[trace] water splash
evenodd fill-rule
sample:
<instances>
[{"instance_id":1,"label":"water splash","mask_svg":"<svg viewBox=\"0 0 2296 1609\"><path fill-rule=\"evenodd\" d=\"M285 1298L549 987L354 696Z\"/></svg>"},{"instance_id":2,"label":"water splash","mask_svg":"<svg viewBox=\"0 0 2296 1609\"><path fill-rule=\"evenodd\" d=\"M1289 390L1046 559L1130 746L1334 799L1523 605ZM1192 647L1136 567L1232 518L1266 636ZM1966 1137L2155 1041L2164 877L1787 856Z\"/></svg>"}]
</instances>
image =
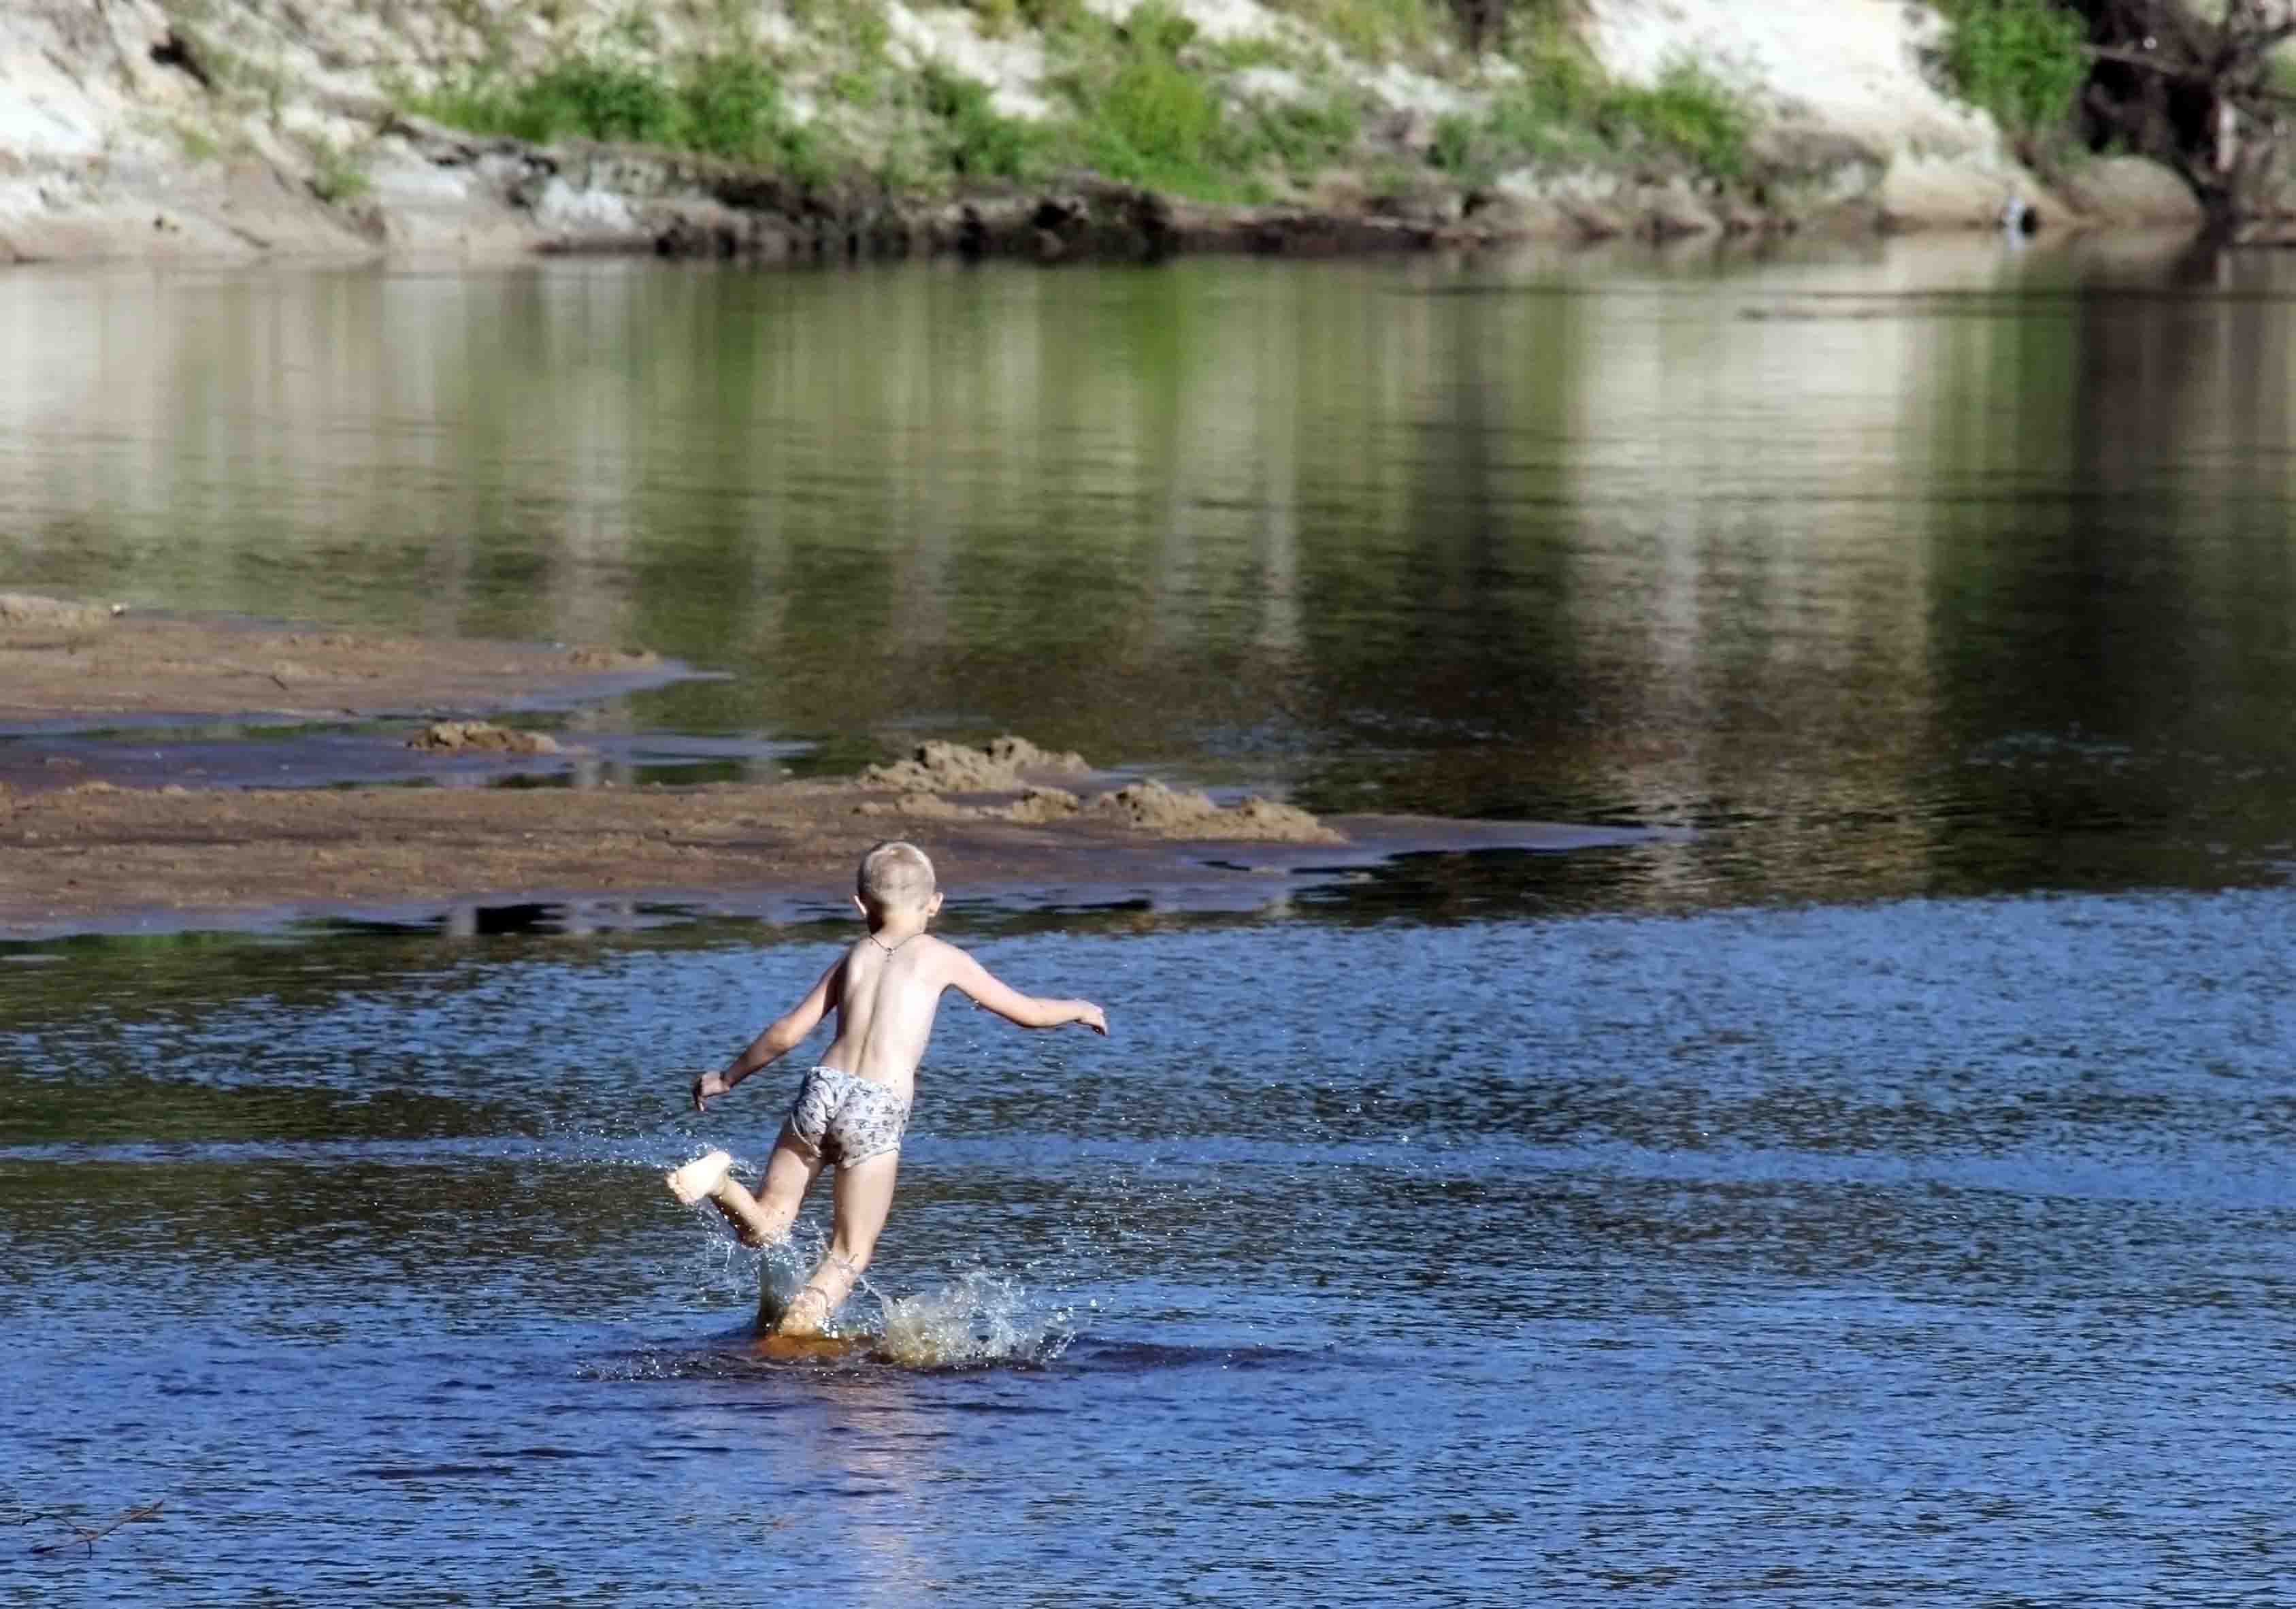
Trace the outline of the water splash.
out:
<instances>
[{"instance_id":1,"label":"water splash","mask_svg":"<svg viewBox=\"0 0 2296 1609\"><path fill-rule=\"evenodd\" d=\"M800 1229L757 1254L755 1268L758 1304L756 1327L760 1334L771 1331L779 1321L826 1250L826 1237Z\"/></svg>"},{"instance_id":2,"label":"water splash","mask_svg":"<svg viewBox=\"0 0 2296 1609\"><path fill-rule=\"evenodd\" d=\"M884 1328L875 1349L882 1359L906 1367L922 1367L1019 1362L1043 1363L1058 1357L1077 1334L1071 1309L1031 1298L1016 1278L974 1269L937 1291L883 1299Z\"/></svg>"}]
</instances>

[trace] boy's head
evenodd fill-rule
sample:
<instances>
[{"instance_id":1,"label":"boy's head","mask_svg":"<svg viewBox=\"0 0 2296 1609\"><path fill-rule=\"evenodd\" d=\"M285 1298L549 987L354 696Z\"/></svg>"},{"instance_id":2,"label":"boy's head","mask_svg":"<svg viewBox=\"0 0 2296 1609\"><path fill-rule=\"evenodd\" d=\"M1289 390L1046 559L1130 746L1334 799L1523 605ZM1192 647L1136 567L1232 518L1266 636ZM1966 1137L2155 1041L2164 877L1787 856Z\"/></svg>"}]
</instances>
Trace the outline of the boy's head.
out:
<instances>
[{"instance_id":1,"label":"boy's head","mask_svg":"<svg viewBox=\"0 0 2296 1609\"><path fill-rule=\"evenodd\" d=\"M888 841L873 847L862 858L857 878L857 898L865 915L873 922L898 913L915 911L930 915L939 905L936 876L931 862L922 850L906 841Z\"/></svg>"}]
</instances>

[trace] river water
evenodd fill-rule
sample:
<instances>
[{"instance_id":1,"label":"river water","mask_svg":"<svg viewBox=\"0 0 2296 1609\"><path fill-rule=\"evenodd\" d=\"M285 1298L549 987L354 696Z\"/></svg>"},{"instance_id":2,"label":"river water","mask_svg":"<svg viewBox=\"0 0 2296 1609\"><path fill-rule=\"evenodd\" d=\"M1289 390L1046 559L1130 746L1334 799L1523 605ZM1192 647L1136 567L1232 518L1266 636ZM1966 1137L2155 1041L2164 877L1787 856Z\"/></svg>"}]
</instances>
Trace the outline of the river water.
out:
<instances>
[{"instance_id":1,"label":"river water","mask_svg":"<svg viewBox=\"0 0 2296 1609\"><path fill-rule=\"evenodd\" d=\"M690 776L846 769L922 736L1022 732L1117 768L1360 809L1666 829L1607 849L1422 855L1276 882L1260 910L1031 909L955 890L948 927L1021 988L1102 999L1114 1036L1029 1035L952 1006L929 1057L891 1226L845 1327L877 1340L832 1362L761 1362L745 1348L759 1260L662 1192L659 1170L710 1142L759 1160L778 1115L775 1072L700 1118L680 1111L683 1069L720 1059L813 979L848 930L826 909L751 922L665 909L604 932L555 919L27 940L0 949L0 1602L678 1604L787 1589L855 1603L1936 1602L2267 1601L2290 1570L2296 1019L2293 261L2116 241L2021 248L1988 240L1749 255L783 274L573 262L504 275L15 273L0 277L0 585L417 631L642 644L718 674L562 718ZM84 1547L37 1549L155 1501L160 1512Z\"/></svg>"}]
</instances>

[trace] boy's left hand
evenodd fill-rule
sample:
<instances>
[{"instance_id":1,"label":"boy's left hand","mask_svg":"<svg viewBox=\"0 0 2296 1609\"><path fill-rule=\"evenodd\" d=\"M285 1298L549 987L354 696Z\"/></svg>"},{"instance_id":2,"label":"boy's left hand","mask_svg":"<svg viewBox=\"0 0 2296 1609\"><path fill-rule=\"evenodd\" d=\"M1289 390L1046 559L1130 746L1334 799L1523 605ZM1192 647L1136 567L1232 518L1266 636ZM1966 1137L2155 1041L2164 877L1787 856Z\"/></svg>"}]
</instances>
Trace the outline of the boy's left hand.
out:
<instances>
[{"instance_id":1,"label":"boy's left hand","mask_svg":"<svg viewBox=\"0 0 2296 1609\"><path fill-rule=\"evenodd\" d=\"M694 1079L692 1087L693 1108L697 1112L706 1112L706 1100L728 1094L729 1088L721 1072L713 1071L704 1072Z\"/></svg>"}]
</instances>

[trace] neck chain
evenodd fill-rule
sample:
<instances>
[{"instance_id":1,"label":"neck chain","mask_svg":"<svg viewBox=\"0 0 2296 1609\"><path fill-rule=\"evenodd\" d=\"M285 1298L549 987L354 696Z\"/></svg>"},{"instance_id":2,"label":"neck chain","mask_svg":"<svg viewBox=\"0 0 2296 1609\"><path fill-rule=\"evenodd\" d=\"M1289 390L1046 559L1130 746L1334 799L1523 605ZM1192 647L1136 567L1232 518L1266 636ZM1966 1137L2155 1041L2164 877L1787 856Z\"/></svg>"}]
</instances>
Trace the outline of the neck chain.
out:
<instances>
[{"instance_id":1,"label":"neck chain","mask_svg":"<svg viewBox=\"0 0 2296 1609\"><path fill-rule=\"evenodd\" d=\"M868 940L889 956L895 954L908 942L919 934L914 932L908 935L896 944L887 946L873 932L865 935Z\"/></svg>"}]
</instances>

